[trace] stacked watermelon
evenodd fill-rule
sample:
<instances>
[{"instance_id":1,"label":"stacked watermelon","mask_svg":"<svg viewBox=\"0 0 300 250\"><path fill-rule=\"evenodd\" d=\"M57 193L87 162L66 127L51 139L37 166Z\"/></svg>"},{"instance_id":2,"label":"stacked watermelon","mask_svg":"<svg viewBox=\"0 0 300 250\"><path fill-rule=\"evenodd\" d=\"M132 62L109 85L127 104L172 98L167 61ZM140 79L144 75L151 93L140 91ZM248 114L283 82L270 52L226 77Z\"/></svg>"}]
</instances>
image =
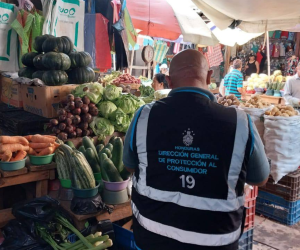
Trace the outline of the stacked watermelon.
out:
<instances>
[{"instance_id":1,"label":"stacked watermelon","mask_svg":"<svg viewBox=\"0 0 300 250\"><path fill-rule=\"evenodd\" d=\"M62 85L67 83L72 84L81 84L93 81L95 76L94 70L87 66L92 62L91 56L86 52L78 52L74 51L74 46L70 38L65 36L59 37L55 37L51 35L43 35L35 38L34 45L34 49L39 53L31 52L23 55L22 62L26 67L20 69L19 74L20 77L35 78L41 79L47 86L55 86Z\"/></svg>"}]
</instances>

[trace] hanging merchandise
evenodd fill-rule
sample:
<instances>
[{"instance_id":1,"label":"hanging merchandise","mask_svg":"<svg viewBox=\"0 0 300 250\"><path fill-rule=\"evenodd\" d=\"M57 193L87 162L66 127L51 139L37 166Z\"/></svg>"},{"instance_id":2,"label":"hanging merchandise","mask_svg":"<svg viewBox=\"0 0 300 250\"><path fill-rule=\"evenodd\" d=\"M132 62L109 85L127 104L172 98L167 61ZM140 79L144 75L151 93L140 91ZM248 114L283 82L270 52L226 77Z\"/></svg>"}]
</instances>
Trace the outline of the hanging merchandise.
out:
<instances>
[{"instance_id":1,"label":"hanging merchandise","mask_svg":"<svg viewBox=\"0 0 300 250\"><path fill-rule=\"evenodd\" d=\"M223 56L221 50L221 45L219 44L215 46L208 46L207 58L209 63L209 67L219 66L223 60Z\"/></svg>"},{"instance_id":2,"label":"hanging merchandise","mask_svg":"<svg viewBox=\"0 0 300 250\"><path fill-rule=\"evenodd\" d=\"M18 71L19 67L18 65L17 50L17 34L11 25L16 18L17 14L17 10L15 6L11 4L0 2L0 14L1 18L0 25L0 67L1 71L9 71L13 72Z\"/></svg>"},{"instance_id":3,"label":"hanging merchandise","mask_svg":"<svg viewBox=\"0 0 300 250\"><path fill-rule=\"evenodd\" d=\"M277 43L276 42L273 46L272 55L272 57L278 58L280 54L280 45Z\"/></svg>"},{"instance_id":4,"label":"hanging merchandise","mask_svg":"<svg viewBox=\"0 0 300 250\"><path fill-rule=\"evenodd\" d=\"M137 41L137 34L133 25L132 22L130 15L127 8L125 7L124 11L124 15L123 22L127 38L129 44L133 47L136 45Z\"/></svg>"},{"instance_id":5,"label":"hanging merchandise","mask_svg":"<svg viewBox=\"0 0 300 250\"><path fill-rule=\"evenodd\" d=\"M13 21L11 25L13 29L17 32L19 40L20 48L19 61L19 65L22 66L21 57L25 54L31 51L29 45L30 38L33 20L34 20L34 15L23 9L17 12L17 18Z\"/></svg>"},{"instance_id":6,"label":"hanging merchandise","mask_svg":"<svg viewBox=\"0 0 300 250\"><path fill-rule=\"evenodd\" d=\"M45 19L43 26L42 34L51 34L52 20L52 14L53 16L56 1L54 0L41 0L41 1L43 8L43 15Z\"/></svg>"},{"instance_id":7,"label":"hanging merchandise","mask_svg":"<svg viewBox=\"0 0 300 250\"><path fill-rule=\"evenodd\" d=\"M57 2L53 3L54 7L49 9L52 9L52 13L48 13L45 21L46 23L46 28L47 34L51 34L57 37L63 36L67 36L71 38L71 39L74 44L75 49L78 51L84 51L84 20L85 6L85 2L81 0L57 0ZM49 30L49 24L50 26L50 33Z\"/></svg>"},{"instance_id":8,"label":"hanging merchandise","mask_svg":"<svg viewBox=\"0 0 300 250\"><path fill-rule=\"evenodd\" d=\"M153 60L158 63L162 63L162 62L166 55L169 48L168 47L166 43L167 42L164 42L159 40L155 42L154 48L155 52L154 53L154 58Z\"/></svg>"},{"instance_id":9,"label":"hanging merchandise","mask_svg":"<svg viewBox=\"0 0 300 250\"><path fill-rule=\"evenodd\" d=\"M289 35L289 32L287 31L282 31L281 33L281 37L279 38L283 39L287 39Z\"/></svg>"},{"instance_id":10,"label":"hanging merchandise","mask_svg":"<svg viewBox=\"0 0 300 250\"><path fill-rule=\"evenodd\" d=\"M297 57L294 54L288 62L287 73L287 75L292 76L296 74L297 70L298 61L299 61Z\"/></svg>"},{"instance_id":11,"label":"hanging merchandise","mask_svg":"<svg viewBox=\"0 0 300 250\"><path fill-rule=\"evenodd\" d=\"M256 55L256 62L257 60L260 65L262 58L263 60L263 57L260 50L259 50Z\"/></svg>"},{"instance_id":12,"label":"hanging merchandise","mask_svg":"<svg viewBox=\"0 0 300 250\"><path fill-rule=\"evenodd\" d=\"M294 37L295 33L293 32L289 32L288 39L289 40L294 40Z\"/></svg>"},{"instance_id":13,"label":"hanging merchandise","mask_svg":"<svg viewBox=\"0 0 300 250\"><path fill-rule=\"evenodd\" d=\"M281 41L280 46L280 57L285 57L285 47L283 43Z\"/></svg>"},{"instance_id":14,"label":"hanging merchandise","mask_svg":"<svg viewBox=\"0 0 300 250\"><path fill-rule=\"evenodd\" d=\"M276 30L275 33L274 38L276 39L280 39L281 35L281 31L280 30Z\"/></svg>"}]
</instances>

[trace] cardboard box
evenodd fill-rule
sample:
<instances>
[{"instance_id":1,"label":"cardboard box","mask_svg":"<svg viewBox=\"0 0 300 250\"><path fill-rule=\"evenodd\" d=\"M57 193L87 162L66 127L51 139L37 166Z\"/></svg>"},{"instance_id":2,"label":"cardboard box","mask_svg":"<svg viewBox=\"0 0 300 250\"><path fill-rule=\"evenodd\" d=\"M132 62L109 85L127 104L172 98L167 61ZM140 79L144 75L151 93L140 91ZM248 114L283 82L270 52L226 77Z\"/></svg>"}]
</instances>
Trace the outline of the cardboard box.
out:
<instances>
[{"instance_id":1,"label":"cardboard box","mask_svg":"<svg viewBox=\"0 0 300 250\"><path fill-rule=\"evenodd\" d=\"M23 107L23 103L21 89L21 85L12 79L4 76L1 76L1 100L2 102L18 108L22 108Z\"/></svg>"},{"instance_id":2,"label":"cardboard box","mask_svg":"<svg viewBox=\"0 0 300 250\"><path fill-rule=\"evenodd\" d=\"M60 101L62 101L69 93L79 85L74 85L52 86L46 86L40 87L34 86L22 85L22 89L23 105L24 110L47 118L53 118L58 116L56 110L58 109Z\"/></svg>"}]
</instances>

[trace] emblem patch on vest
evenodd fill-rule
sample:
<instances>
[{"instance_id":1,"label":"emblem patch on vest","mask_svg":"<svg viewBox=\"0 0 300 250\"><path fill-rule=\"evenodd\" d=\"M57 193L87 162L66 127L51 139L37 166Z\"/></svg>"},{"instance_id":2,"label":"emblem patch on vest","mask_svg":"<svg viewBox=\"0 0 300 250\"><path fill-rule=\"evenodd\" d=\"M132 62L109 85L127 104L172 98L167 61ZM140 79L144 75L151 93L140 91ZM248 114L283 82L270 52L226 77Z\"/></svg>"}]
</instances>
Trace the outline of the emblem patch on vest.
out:
<instances>
[{"instance_id":1,"label":"emblem patch on vest","mask_svg":"<svg viewBox=\"0 0 300 250\"><path fill-rule=\"evenodd\" d=\"M183 141L184 145L188 146L192 145L193 141L193 135L196 135L192 133L194 132L192 131L190 131L190 127L187 131L185 130L183 134L184 135L183 137Z\"/></svg>"}]
</instances>

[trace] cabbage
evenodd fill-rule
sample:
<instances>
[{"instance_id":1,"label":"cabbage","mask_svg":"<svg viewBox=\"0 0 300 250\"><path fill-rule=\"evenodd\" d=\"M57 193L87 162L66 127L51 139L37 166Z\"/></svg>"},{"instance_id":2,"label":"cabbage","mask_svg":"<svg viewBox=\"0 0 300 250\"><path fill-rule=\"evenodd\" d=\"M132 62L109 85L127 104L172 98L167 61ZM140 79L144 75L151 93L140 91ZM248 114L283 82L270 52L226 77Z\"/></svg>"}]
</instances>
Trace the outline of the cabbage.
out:
<instances>
[{"instance_id":1,"label":"cabbage","mask_svg":"<svg viewBox=\"0 0 300 250\"><path fill-rule=\"evenodd\" d=\"M119 125L115 125L115 130L119 132L123 132L126 133L129 127L131 122L130 122L129 118L128 121L126 123Z\"/></svg>"},{"instance_id":2,"label":"cabbage","mask_svg":"<svg viewBox=\"0 0 300 250\"><path fill-rule=\"evenodd\" d=\"M127 123L128 121L130 122L128 115L125 114L122 110L123 109L117 108L115 111L110 114L109 118L115 126L117 125L121 125Z\"/></svg>"},{"instance_id":3,"label":"cabbage","mask_svg":"<svg viewBox=\"0 0 300 250\"><path fill-rule=\"evenodd\" d=\"M117 87L114 85L108 85L104 90L104 97L106 100L113 101L117 99L121 94L122 92L122 88L118 87Z\"/></svg>"},{"instance_id":4,"label":"cabbage","mask_svg":"<svg viewBox=\"0 0 300 250\"><path fill-rule=\"evenodd\" d=\"M73 93L75 97L81 97L87 96L91 101L92 102L96 104L102 99L103 93L103 87L100 83L94 82L95 83L90 83L82 84L75 88L72 93Z\"/></svg>"},{"instance_id":5,"label":"cabbage","mask_svg":"<svg viewBox=\"0 0 300 250\"><path fill-rule=\"evenodd\" d=\"M253 79L254 78L258 78L259 77L257 73L252 73L250 77Z\"/></svg>"},{"instance_id":6,"label":"cabbage","mask_svg":"<svg viewBox=\"0 0 300 250\"><path fill-rule=\"evenodd\" d=\"M140 97L138 98L142 100L146 103L150 103L154 101L154 96L152 95L152 96L144 97Z\"/></svg>"},{"instance_id":7,"label":"cabbage","mask_svg":"<svg viewBox=\"0 0 300 250\"><path fill-rule=\"evenodd\" d=\"M97 105L99 112L101 116L108 119L110 114L114 112L117 108L117 106L112 102L108 101L105 101L101 102Z\"/></svg>"},{"instance_id":8,"label":"cabbage","mask_svg":"<svg viewBox=\"0 0 300 250\"><path fill-rule=\"evenodd\" d=\"M141 95L139 96L144 97L145 97L153 95L155 91L151 86L147 86L141 85L139 88Z\"/></svg>"},{"instance_id":9,"label":"cabbage","mask_svg":"<svg viewBox=\"0 0 300 250\"><path fill-rule=\"evenodd\" d=\"M138 107L139 107L140 103L137 97L136 97L131 94L126 94L122 95L116 100L115 104L126 114L134 113Z\"/></svg>"},{"instance_id":10,"label":"cabbage","mask_svg":"<svg viewBox=\"0 0 300 250\"><path fill-rule=\"evenodd\" d=\"M106 119L101 117L94 117L92 122L89 125L90 127L93 131L99 138L99 140L101 140L105 139L105 137L112 135L114 132L114 127L109 120Z\"/></svg>"},{"instance_id":11,"label":"cabbage","mask_svg":"<svg viewBox=\"0 0 300 250\"><path fill-rule=\"evenodd\" d=\"M146 104L145 103L141 98L138 98L138 102L137 100L138 104L137 102L138 107L140 107Z\"/></svg>"}]
</instances>

